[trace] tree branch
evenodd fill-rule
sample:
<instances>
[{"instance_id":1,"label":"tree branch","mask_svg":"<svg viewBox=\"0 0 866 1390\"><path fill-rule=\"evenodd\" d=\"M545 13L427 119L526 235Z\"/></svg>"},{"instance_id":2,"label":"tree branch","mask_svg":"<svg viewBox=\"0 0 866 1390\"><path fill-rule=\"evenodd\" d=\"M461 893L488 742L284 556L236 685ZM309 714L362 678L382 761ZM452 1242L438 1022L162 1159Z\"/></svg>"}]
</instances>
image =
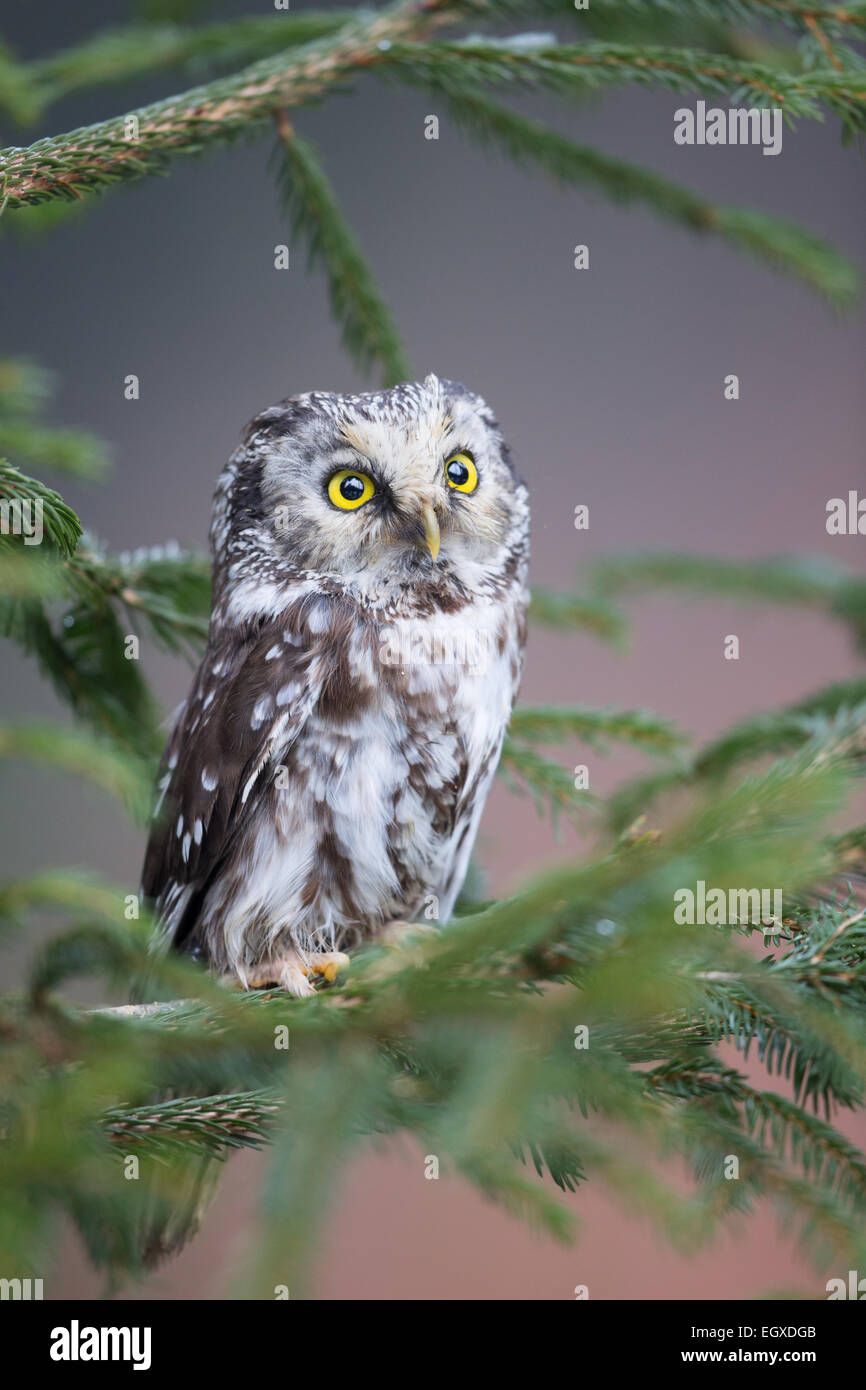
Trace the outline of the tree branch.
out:
<instances>
[{"instance_id":1,"label":"tree branch","mask_svg":"<svg viewBox=\"0 0 866 1390\"><path fill-rule=\"evenodd\" d=\"M13 208L57 198L75 199L106 184L161 171L173 156L200 152L205 146L231 140L243 131L270 121L277 106L294 106L316 96L352 72L380 60L391 42L427 37L435 28L452 19L460 6L453 0L404 0L400 4L351 24L335 39L254 63L239 73L135 111L137 129L131 138L128 115L37 142L26 148L11 147L0 156L0 204Z\"/></svg>"}]
</instances>

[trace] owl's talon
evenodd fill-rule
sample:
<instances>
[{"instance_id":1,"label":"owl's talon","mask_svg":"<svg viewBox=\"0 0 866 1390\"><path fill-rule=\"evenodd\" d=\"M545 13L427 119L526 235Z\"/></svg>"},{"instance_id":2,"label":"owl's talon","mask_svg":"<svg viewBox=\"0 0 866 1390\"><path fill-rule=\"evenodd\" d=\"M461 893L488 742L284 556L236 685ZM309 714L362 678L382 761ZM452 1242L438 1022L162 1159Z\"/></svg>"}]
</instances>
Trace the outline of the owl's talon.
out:
<instances>
[{"instance_id":1,"label":"owl's talon","mask_svg":"<svg viewBox=\"0 0 866 1390\"><path fill-rule=\"evenodd\" d=\"M306 968L299 954L294 951L289 951L283 956L260 962L255 965L239 968L238 973L241 986L247 990L274 988L282 988L295 997L307 997L315 993L312 984L308 981Z\"/></svg>"},{"instance_id":2,"label":"owl's talon","mask_svg":"<svg viewBox=\"0 0 866 1390\"><path fill-rule=\"evenodd\" d=\"M333 983L339 971L347 968L350 963L349 957L343 952L315 952L303 957L298 951L290 950L285 955L260 962L253 966L240 967L237 976L222 976L224 983L238 985L249 990L281 987L295 997L308 997L316 993L311 978L319 974L329 983Z\"/></svg>"},{"instance_id":3,"label":"owl's talon","mask_svg":"<svg viewBox=\"0 0 866 1390\"><path fill-rule=\"evenodd\" d=\"M348 955L342 952L323 952L314 954L308 957L304 970L306 974L321 974L328 983L333 983L339 971L346 969L350 963L350 959Z\"/></svg>"}]
</instances>

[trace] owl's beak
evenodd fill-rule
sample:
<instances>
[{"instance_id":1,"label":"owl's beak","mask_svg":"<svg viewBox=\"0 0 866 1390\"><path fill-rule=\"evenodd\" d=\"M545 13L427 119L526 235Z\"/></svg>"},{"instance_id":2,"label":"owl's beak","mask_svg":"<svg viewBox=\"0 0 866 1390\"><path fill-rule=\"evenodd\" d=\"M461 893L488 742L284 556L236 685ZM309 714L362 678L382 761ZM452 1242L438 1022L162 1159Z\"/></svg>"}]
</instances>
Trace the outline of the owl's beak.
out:
<instances>
[{"instance_id":1,"label":"owl's beak","mask_svg":"<svg viewBox=\"0 0 866 1390\"><path fill-rule=\"evenodd\" d=\"M441 538L439 524L432 505L427 501L422 509L425 543L434 561L436 561L439 552Z\"/></svg>"}]
</instances>

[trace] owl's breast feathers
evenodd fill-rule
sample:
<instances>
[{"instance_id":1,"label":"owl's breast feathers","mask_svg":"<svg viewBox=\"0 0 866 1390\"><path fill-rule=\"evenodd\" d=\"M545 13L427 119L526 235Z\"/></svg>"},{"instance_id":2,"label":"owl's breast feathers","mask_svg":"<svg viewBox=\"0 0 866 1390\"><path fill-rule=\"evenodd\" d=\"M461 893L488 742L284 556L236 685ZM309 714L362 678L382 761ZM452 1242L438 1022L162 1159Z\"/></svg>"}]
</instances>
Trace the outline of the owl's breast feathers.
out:
<instances>
[{"instance_id":1,"label":"owl's breast feathers","mask_svg":"<svg viewBox=\"0 0 866 1390\"><path fill-rule=\"evenodd\" d=\"M521 568L499 592L408 617L373 617L344 596L300 592L277 612L239 626L213 619L207 651L166 748L159 783L159 803L144 865L143 892L154 904L166 940L182 949L198 952L220 970L254 964L276 946L293 942L305 950L351 946L391 919L415 917L432 897L444 921L460 889L521 674L525 633L525 573Z\"/></svg>"}]
</instances>

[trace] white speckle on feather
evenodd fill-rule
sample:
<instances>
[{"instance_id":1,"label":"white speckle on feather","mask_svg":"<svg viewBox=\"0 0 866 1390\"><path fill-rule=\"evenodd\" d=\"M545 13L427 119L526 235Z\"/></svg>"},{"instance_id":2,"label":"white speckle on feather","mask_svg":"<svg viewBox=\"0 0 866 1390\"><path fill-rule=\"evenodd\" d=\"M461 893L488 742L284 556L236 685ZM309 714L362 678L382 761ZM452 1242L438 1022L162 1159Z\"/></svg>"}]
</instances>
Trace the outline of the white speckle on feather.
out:
<instances>
[{"instance_id":1,"label":"white speckle on feather","mask_svg":"<svg viewBox=\"0 0 866 1390\"><path fill-rule=\"evenodd\" d=\"M253 710L250 723L253 730L258 730L272 711L273 704L271 694L266 694L258 699L255 704Z\"/></svg>"}]
</instances>

